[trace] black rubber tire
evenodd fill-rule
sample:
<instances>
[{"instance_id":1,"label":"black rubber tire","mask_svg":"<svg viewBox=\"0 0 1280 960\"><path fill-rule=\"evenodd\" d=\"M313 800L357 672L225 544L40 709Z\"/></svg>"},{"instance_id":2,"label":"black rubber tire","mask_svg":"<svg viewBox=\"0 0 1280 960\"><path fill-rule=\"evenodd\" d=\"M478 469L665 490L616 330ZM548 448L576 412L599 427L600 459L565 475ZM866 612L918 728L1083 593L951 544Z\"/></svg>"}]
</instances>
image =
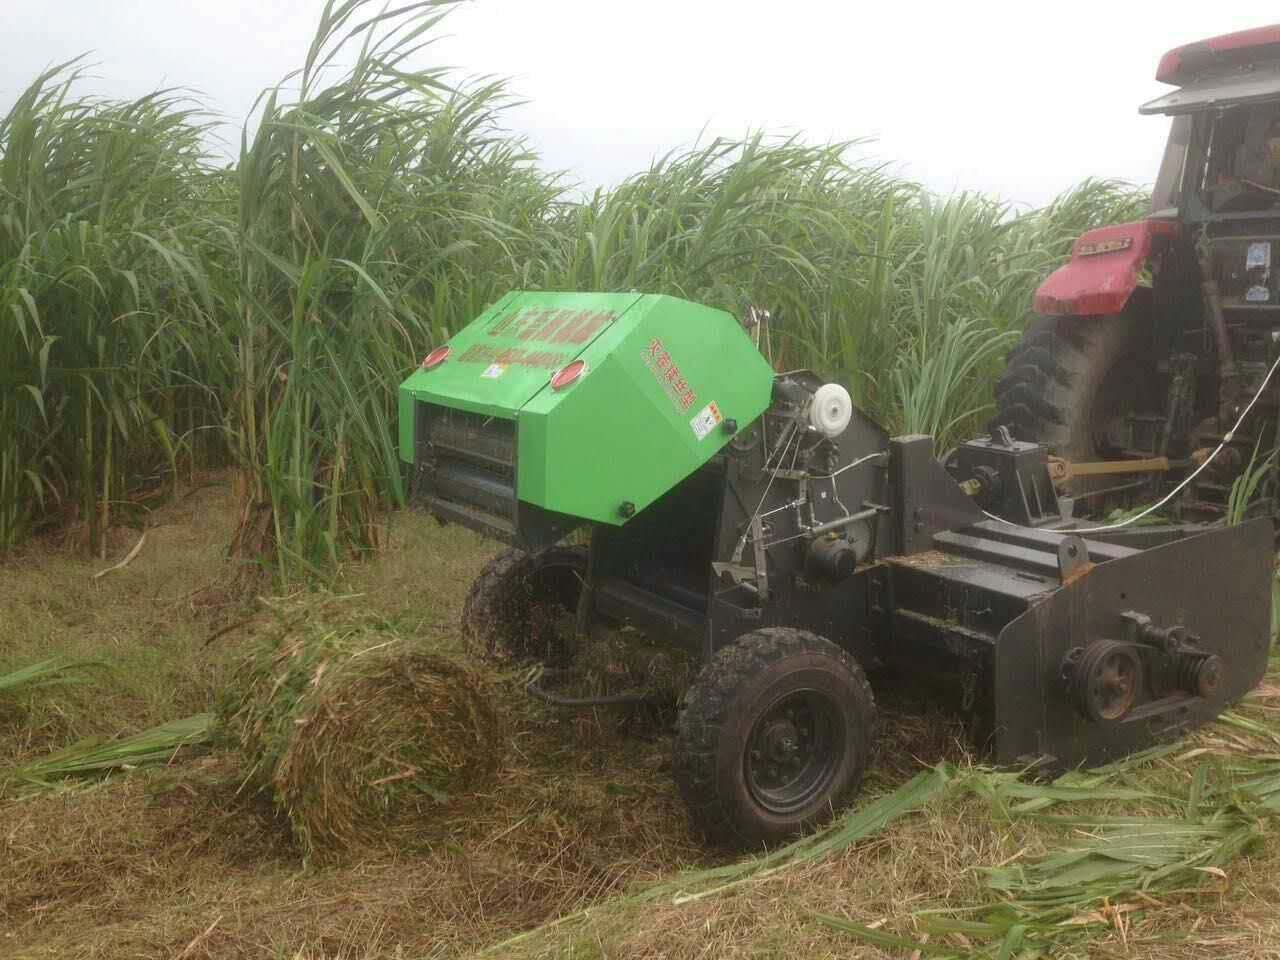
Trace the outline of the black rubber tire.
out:
<instances>
[{"instance_id":1,"label":"black rubber tire","mask_svg":"<svg viewBox=\"0 0 1280 960\"><path fill-rule=\"evenodd\" d=\"M877 715L873 694L861 667L850 655L831 642L810 632L788 628L765 628L748 633L720 651L705 666L687 692L679 715L674 748L673 773L695 829L710 841L737 849L749 849L780 842L833 817L842 800L859 790L876 737ZM824 776L821 789L800 808L782 815L771 811L759 801L748 779L748 751L755 725L788 695L815 693L827 700L843 732L840 744L833 746L829 776Z\"/></svg>"},{"instance_id":2,"label":"black rubber tire","mask_svg":"<svg viewBox=\"0 0 1280 960\"><path fill-rule=\"evenodd\" d=\"M1152 401L1156 375L1152 361L1150 312L1135 302L1118 315L1098 317L1033 317L1016 347L1008 354L1006 371L996 385L996 413L991 426L1007 425L1015 439L1044 443L1054 455L1077 462L1110 459L1110 452L1100 438L1099 421L1104 417L1121 417ZM1075 481L1067 491L1078 496L1111 481L1102 478Z\"/></svg>"},{"instance_id":3,"label":"black rubber tire","mask_svg":"<svg viewBox=\"0 0 1280 960\"><path fill-rule=\"evenodd\" d=\"M562 663L570 652L563 648L564 632L552 629L561 618L574 615L586 574L587 556L585 547L553 547L535 555L512 548L493 558L474 581L464 602L461 617L461 632L469 651L481 658L532 660L555 664Z\"/></svg>"}]
</instances>

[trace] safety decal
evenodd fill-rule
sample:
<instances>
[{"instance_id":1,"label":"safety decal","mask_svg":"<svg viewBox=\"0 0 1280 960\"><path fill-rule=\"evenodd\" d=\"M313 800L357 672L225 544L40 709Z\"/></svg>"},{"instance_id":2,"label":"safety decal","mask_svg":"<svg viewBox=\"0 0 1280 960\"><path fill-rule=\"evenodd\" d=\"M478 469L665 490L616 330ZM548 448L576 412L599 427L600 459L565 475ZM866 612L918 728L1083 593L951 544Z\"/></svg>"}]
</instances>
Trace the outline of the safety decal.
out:
<instances>
[{"instance_id":1,"label":"safety decal","mask_svg":"<svg viewBox=\"0 0 1280 960\"><path fill-rule=\"evenodd\" d=\"M1271 243L1267 241L1250 243L1247 250L1246 269L1267 269L1271 266L1272 250Z\"/></svg>"},{"instance_id":2,"label":"safety decal","mask_svg":"<svg viewBox=\"0 0 1280 960\"><path fill-rule=\"evenodd\" d=\"M702 441L724 420L716 402L712 401L695 415L689 423L697 440Z\"/></svg>"}]
</instances>

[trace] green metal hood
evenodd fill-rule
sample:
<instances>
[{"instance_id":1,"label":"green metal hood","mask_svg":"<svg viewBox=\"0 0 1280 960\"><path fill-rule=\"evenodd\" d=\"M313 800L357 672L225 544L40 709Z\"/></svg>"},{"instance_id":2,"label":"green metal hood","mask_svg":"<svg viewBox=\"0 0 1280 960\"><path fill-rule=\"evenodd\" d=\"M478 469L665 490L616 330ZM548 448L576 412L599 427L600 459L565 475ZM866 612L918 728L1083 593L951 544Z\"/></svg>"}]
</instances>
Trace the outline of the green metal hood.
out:
<instances>
[{"instance_id":1,"label":"green metal hood","mask_svg":"<svg viewBox=\"0 0 1280 960\"><path fill-rule=\"evenodd\" d=\"M461 473L493 488L508 455L514 514L524 505L577 519L621 525L714 456L731 437L729 420L744 427L761 415L770 403L773 373L737 320L727 313L664 295L520 292L507 295L448 342L450 356L435 369L415 371L400 387L400 448L402 458L423 468L429 484L447 447L447 459L474 460ZM576 359L585 362L585 372L570 385L554 390L551 376ZM466 430L436 444L430 423L466 420ZM466 483L459 482L449 495L466 498Z\"/></svg>"},{"instance_id":2,"label":"green metal hood","mask_svg":"<svg viewBox=\"0 0 1280 960\"><path fill-rule=\"evenodd\" d=\"M434 370L418 370L400 388L417 397L482 414L510 418L549 383L550 375L580 355L584 348L642 299L639 294L593 294L509 293L446 343L450 349L449 359Z\"/></svg>"}]
</instances>

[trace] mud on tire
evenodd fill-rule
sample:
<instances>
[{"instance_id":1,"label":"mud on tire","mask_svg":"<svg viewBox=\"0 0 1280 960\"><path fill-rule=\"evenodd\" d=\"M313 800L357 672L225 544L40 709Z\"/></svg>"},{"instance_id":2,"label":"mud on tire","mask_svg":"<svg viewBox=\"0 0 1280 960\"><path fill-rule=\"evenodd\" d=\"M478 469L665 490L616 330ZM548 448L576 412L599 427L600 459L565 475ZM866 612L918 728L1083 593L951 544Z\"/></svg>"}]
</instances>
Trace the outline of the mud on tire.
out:
<instances>
[{"instance_id":1,"label":"mud on tire","mask_svg":"<svg viewBox=\"0 0 1280 960\"><path fill-rule=\"evenodd\" d=\"M585 547L556 547L533 555L512 548L490 560L473 583L463 605L461 623L462 638L471 654L486 658L534 659L553 664L561 662L567 654L564 645L566 622L574 616L585 578L587 558Z\"/></svg>"},{"instance_id":2,"label":"mud on tire","mask_svg":"<svg viewBox=\"0 0 1280 960\"><path fill-rule=\"evenodd\" d=\"M833 816L841 801L860 787L873 747L877 723L873 694L861 668L843 649L815 634L792 628L767 628L747 633L711 658L687 693L678 719L673 764L674 776L695 828L711 841L735 848L751 848L784 840Z\"/></svg>"}]
</instances>

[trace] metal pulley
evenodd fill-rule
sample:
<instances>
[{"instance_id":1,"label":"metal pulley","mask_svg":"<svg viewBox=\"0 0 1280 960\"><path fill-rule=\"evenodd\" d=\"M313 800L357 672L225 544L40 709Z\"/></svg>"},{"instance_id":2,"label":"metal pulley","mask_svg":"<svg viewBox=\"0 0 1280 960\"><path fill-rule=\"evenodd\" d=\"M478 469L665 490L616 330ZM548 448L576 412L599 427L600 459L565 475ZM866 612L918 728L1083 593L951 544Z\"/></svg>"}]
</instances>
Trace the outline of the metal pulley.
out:
<instances>
[{"instance_id":1,"label":"metal pulley","mask_svg":"<svg viewBox=\"0 0 1280 960\"><path fill-rule=\"evenodd\" d=\"M832 438L840 436L850 424L854 409L852 400L847 390L839 384L827 383L818 388L814 393L808 412L808 418L811 426L825 437Z\"/></svg>"},{"instance_id":2,"label":"metal pulley","mask_svg":"<svg viewBox=\"0 0 1280 960\"><path fill-rule=\"evenodd\" d=\"M1070 651L1064 664L1064 678L1068 683L1070 691L1081 714L1091 721L1112 721L1122 719L1132 710L1138 701L1143 684L1143 665L1135 646L1101 638L1083 648L1077 648Z\"/></svg>"}]
</instances>

